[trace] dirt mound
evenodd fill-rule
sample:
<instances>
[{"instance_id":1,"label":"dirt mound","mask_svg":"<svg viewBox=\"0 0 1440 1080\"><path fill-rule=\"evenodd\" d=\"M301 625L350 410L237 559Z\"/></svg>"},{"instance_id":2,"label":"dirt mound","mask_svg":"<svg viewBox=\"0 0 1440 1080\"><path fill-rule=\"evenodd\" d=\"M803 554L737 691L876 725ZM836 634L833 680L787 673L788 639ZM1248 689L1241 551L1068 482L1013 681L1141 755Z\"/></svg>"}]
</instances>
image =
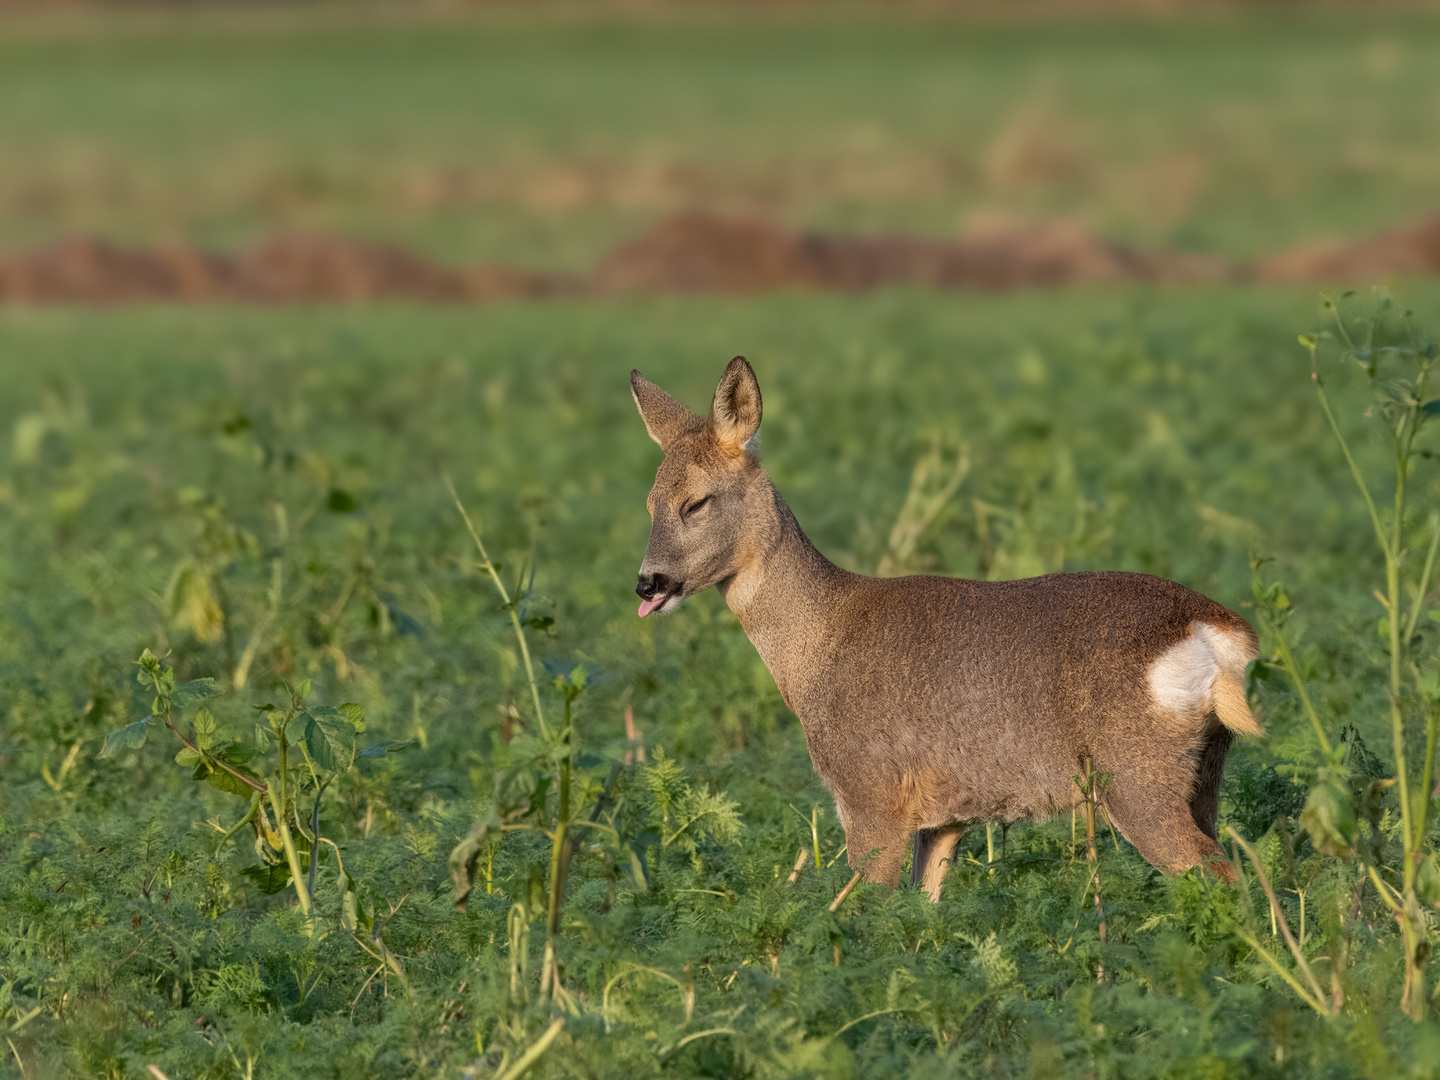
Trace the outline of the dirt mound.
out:
<instances>
[{"instance_id":1,"label":"dirt mound","mask_svg":"<svg viewBox=\"0 0 1440 1080\"><path fill-rule=\"evenodd\" d=\"M684 214L671 218L646 235L626 243L604 256L593 270L589 283L597 292L692 291L715 291L729 293L752 293L790 286L817 287L827 284L823 267L812 256L799 236L769 222L747 219L721 219L695 214Z\"/></svg>"},{"instance_id":2,"label":"dirt mound","mask_svg":"<svg viewBox=\"0 0 1440 1080\"><path fill-rule=\"evenodd\" d=\"M119 249L103 242L89 239L72 239L43 250L0 258L0 300L17 303L129 303L153 300L199 300L211 298L224 261L184 247L144 251Z\"/></svg>"},{"instance_id":3,"label":"dirt mound","mask_svg":"<svg viewBox=\"0 0 1440 1080\"><path fill-rule=\"evenodd\" d=\"M396 248L340 237L300 234L280 238L236 255L219 255L181 246L144 250L124 249L93 239L66 240L50 248L0 258L0 300L15 303L125 304L150 302L355 303L386 299L402 299L426 302L475 302L510 297L550 296L576 289L570 278L499 267L480 267L457 270L436 265Z\"/></svg>"},{"instance_id":4,"label":"dirt mound","mask_svg":"<svg viewBox=\"0 0 1440 1080\"><path fill-rule=\"evenodd\" d=\"M995 226L954 241L935 241L903 236L847 237L792 231L765 221L722 219L693 214L674 217L645 236L621 246L599 262L590 281L597 292L710 291L743 294L788 287L858 290L899 283L992 290L1130 280L1172 283L1218 280L1230 273L1224 261L1201 256L1140 251L1098 239L1076 222L1060 221L1034 226Z\"/></svg>"},{"instance_id":5,"label":"dirt mound","mask_svg":"<svg viewBox=\"0 0 1440 1080\"><path fill-rule=\"evenodd\" d=\"M1328 282L1340 284L1366 284L1392 276L1440 276L1440 215L1409 226L1385 231L1346 246L1336 247L1311 246L1262 258L1253 263L1249 277L1258 282Z\"/></svg>"},{"instance_id":6,"label":"dirt mound","mask_svg":"<svg viewBox=\"0 0 1440 1080\"><path fill-rule=\"evenodd\" d=\"M1097 238L1077 222L1064 220L1032 225L996 222L953 240L933 240L900 235L842 236L791 230L768 221L682 214L606 254L587 277L497 267L448 268L394 247L321 234L287 235L234 255L208 253L184 246L126 250L94 239L71 239L42 250L0 257L0 302L102 304L158 302L357 303L394 299L433 303L472 303L498 299L667 292L757 293L784 288L859 291L891 284L994 290L1135 281L1175 285L1222 281L1362 283L1394 275L1440 276L1440 217L1337 248L1299 250L1266 257L1242 268L1209 256L1138 249Z\"/></svg>"}]
</instances>

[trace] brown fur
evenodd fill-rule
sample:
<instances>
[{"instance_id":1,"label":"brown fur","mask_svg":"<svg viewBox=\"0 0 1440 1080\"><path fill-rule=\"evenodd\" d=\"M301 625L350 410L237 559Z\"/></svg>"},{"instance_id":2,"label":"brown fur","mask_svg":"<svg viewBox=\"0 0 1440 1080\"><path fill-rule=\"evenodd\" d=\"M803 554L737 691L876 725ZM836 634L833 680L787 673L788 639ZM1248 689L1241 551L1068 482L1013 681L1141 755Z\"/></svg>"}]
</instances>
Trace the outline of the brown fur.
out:
<instances>
[{"instance_id":1,"label":"brown fur","mask_svg":"<svg viewBox=\"0 0 1440 1080\"><path fill-rule=\"evenodd\" d=\"M935 829L922 829L915 833L911 877L911 885L923 887L933 901L938 901L943 877L964 830L964 825L954 825Z\"/></svg>"},{"instance_id":2,"label":"brown fur","mask_svg":"<svg viewBox=\"0 0 1440 1080\"><path fill-rule=\"evenodd\" d=\"M649 433L665 452L649 501L652 529L636 592L665 611L704 587L717 586L767 665L786 703L801 720L814 767L834 795L852 861L871 880L894 883L913 831L922 830L915 858L927 891L938 897L940 875L965 822L1053 816L1074 806L1080 797L1073 780L1086 756L1110 779L1104 805L1116 826L1152 864L1171 872L1218 858L1214 811L1230 733L1259 734L1234 671L1257 653L1255 635L1243 619L1186 587L1148 575L1116 572L1056 574L1016 581L992 582L935 577L869 578L837 568L815 549L759 464L751 443L761 421L761 394L749 364L738 357L726 368L708 418L702 420L634 372L631 388ZM1174 672L1179 704L1166 704L1150 680L1168 662Z\"/></svg>"},{"instance_id":3,"label":"brown fur","mask_svg":"<svg viewBox=\"0 0 1440 1080\"><path fill-rule=\"evenodd\" d=\"M1224 673L1217 679L1214 690L1214 706L1216 714L1224 726L1234 733L1260 737L1263 733L1250 711L1244 688L1232 674Z\"/></svg>"}]
</instances>

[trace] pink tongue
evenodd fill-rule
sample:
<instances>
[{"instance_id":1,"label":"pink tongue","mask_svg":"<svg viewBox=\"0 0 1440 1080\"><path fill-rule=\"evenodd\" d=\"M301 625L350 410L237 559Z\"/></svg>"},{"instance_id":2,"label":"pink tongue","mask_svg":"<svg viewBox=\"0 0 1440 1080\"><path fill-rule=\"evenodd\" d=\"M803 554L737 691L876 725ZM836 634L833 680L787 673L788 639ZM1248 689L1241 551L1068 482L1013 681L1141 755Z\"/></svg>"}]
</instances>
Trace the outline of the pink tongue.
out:
<instances>
[{"instance_id":1,"label":"pink tongue","mask_svg":"<svg viewBox=\"0 0 1440 1080\"><path fill-rule=\"evenodd\" d=\"M642 601L639 606L638 613L639 617L643 618L661 605L667 597L661 596L656 598Z\"/></svg>"}]
</instances>

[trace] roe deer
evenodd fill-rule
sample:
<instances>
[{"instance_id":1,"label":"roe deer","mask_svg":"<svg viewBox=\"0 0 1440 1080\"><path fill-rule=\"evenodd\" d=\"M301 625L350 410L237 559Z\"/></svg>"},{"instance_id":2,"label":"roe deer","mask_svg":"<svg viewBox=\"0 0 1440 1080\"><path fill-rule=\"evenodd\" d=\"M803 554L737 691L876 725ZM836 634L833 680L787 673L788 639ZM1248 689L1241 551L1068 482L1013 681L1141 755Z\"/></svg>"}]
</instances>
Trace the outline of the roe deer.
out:
<instances>
[{"instance_id":1,"label":"roe deer","mask_svg":"<svg viewBox=\"0 0 1440 1080\"><path fill-rule=\"evenodd\" d=\"M1169 873L1208 862L1227 881L1232 871L1216 841L1218 793L1231 734L1261 735L1243 690L1246 665L1258 655L1257 637L1243 618L1185 587L1154 576L1121 572L1060 573L999 583L920 575L882 580L844 571L816 551L761 466L752 443L762 419L761 392L750 364L736 356L720 381L707 419L697 415L633 371L631 389L647 431L665 453L646 504L653 524L637 584L640 617L672 609L693 593L717 585L802 725L814 767L834 797L852 865L870 880L894 885L912 832L917 834L912 879L938 900L942 875L967 822L1055 816L1083 801L1075 779L1087 757L1110 779L1101 800L1114 824L1151 864Z\"/></svg>"}]
</instances>

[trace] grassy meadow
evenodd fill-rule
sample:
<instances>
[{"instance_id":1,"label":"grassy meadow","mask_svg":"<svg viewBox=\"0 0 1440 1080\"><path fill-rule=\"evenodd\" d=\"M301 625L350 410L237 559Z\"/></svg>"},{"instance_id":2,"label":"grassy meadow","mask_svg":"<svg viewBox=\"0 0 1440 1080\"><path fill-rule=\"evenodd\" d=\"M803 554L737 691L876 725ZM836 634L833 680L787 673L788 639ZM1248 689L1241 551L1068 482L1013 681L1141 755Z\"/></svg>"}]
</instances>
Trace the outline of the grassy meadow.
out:
<instances>
[{"instance_id":1,"label":"grassy meadow","mask_svg":"<svg viewBox=\"0 0 1440 1080\"><path fill-rule=\"evenodd\" d=\"M1119 287L988 295L925 292L514 303L475 308L0 310L0 1071L18 1077L505 1077L1425 1077L1440 1074L1434 964L1422 1023L1402 1000L1405 943L1392 911L1405 846L1434 853L1435 819L1402 814L1392 742L1386 564L1296 335L1334 324L1308 290ZM223 247L292 227L337 229L397 240L445 258L579 266L671 206L697 199L831 227L953 232L969 213L1079 214L1107 234L1241 256L1433 211L1436 21L993 24L791 20L751 26L714 15L606 22L260 13L9 22L0 27L0 247L87 231L145 243L178 235ZM1257 851L1241 888L1157 873L1101 827L1104 941L1070 820L969 830L940 900L863 885L830 910L850 875L833 809L768 673L716 594L640 622L632 590L649 525L643 502L659 458L628 398L632 366L698 409L733 354L751 358L766 395L761 456L817 545L845 567L875 571L922 462L971 468L907 559L912 568L993 579L1091 567L1149 571L1196 587L1265 630L1250 698L1269 735L1232 751L1221 814ZM1375 421L1429 415L1394 373L1415 357L1323 340L1317 349L1338 423L1381 504L1390 453ZM1417 619L1404 641L1402 743L1417 777L1440 692L1425 586L1396 594ZM1400 590L1415 586L1440 488L1429 455L1412 467ZM1440 328L1440 285L1409 281L1395 290L1420 327ZM514 603L503 605L446 487L449 477ZM1413 884L1421 933L1436 941L1430 857ZM458 911L448 857L469 836L471 895ZM1288 950L1253 867L1263 866L1303 962ZM627 763L626 708L643 734L646 761ZM1316 724L1278 657L1284 649L1307 691ZM1378 400L1363 365L1378 354Z\"/></svg>"},{"instance_id":2,"label":"grassy meadow","mask_svg":"<svg viewBox=\"0 0 1440 1080\"><path fill-rule=\"evenodd\" d=\"M11 20L0 26L0 246L13 249L81 231L144 244L178 237L226 248L289 229L335 229L399 242L448 261L496 261L543 268L581 268L667 211L696 205L765 213L792 223L845 231L898 229L945 236L986 217L1076 215L1107 237L1241 258L1396 224L1433 212L1440 171L1440 124L1432 110L1440 30L1435 18L1367 16L984 22L856 13L740 15L713 10L594 21L573 13L476 17L277 10Z\"/></svg>"}]
</instances>

